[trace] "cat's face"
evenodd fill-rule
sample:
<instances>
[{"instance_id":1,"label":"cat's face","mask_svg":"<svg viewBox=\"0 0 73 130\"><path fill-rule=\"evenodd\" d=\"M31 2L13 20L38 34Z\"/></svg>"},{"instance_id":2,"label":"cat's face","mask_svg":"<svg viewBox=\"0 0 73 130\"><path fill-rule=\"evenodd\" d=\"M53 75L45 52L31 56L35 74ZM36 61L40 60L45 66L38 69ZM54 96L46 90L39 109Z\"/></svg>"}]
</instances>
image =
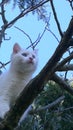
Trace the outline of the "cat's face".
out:
<instances>
[{"instance_id":1,"label":"cat's face","mask_svg":"<svg viewBox=\"0 0 73 130\"><path fill-rule=\"evenodd\" d=\"M21 47L17 44L15 44L13 48L13 52L11 58L11 63L15 68L15 70L21 72L25 73L30 72L34 72L36 70L38 62L37 50L32 51L34 50L25 50L21 49Z\"/></svg>"}]
</instances>

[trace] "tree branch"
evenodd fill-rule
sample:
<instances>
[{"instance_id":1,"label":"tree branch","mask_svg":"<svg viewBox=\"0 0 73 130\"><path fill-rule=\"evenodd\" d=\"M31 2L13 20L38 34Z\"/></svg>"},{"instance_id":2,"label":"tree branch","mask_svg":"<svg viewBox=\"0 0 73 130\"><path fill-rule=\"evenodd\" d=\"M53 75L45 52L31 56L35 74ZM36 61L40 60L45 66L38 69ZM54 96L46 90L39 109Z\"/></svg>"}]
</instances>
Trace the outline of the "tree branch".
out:
<instances>
[{"instance_id":1,"label":"tree branch","mask_svg":"<svg viewBox=\"0 0 73 130\"><path fill-rule=\"evenodd\" d=\"M73 64L68 64L70 65L65 65L59 68L58 71L66 71L73 70Z\"/></svg>"},{"instance_id":2,"label":"tree branch","mask_svg":"<svg viewBox=\"0 0 73 130\"><path fill-rule=\"evenodd\" d=\"M64 100L65 96L62 96L60 97L51 103L43 107L33 110L29 111L29 114L34 114L45 110L53 108L55 106L63 100Z\"/></svg>"},{"instance_id":3,"label":"tree branch","mask_svg":"<svg viewBox=\"0 0 73 130\"><path fill-rule=\"evenodd\" d=\"M14 26L16 29L20 30L23 34L27 36L29 40L31 45L29 45L33 48L32 49L35 49L33 47L33 43L32 40L28 34L18 27Z\"/></svg>"},{"instance_id":4,"label":"tree branch","mask_svg":"<svg viewBox=\"0 0 73 130\"><path fill-rule=\"evenodd\" d=\"M2 1L0 4L1 8L3 12L1 13L3 22L5 24L2 26L2 30L0 30L0 46L2 42L2 38L3 38L5 34L4 33L6 29L10 27L18 20L23 17L30 12L36 9L44 4L45 4L50 0L45 0L40 2L38 3L40 4L37 4L33 7L27 8L25 11L25 9L16 17L11 21L10 20L9 24L5 17L4 11L4 7L5 1Z\"/></svg>"},{"instance_id":5,"label":"tree branch","mask_svg":"<svg viewBox=\"0 0 73 130\"><path fill-rule=\"evenodd\" d=\"M63 36L63 34L61 30L60 24L58 20L57 16L53 2L53 0L50 0L50 2L54 16L58 29L61 36L62 38Z\"/></svg>"},{"instance_id":6,"label":"tree branch","mask_svg":"<svg viewBox=\"0 0 73 130\"><path fill-rule=\"evenodd\" d=\"M67 57L63 60L57 65L56 70L58 70L63 67L66 63L73 59L73 53L71 53L70 56Z\"/></svg>"},{"instance_id":7,"label":"tree branch","mask_svg":"<svg viewBox=\"0 0 73 130\"><path fill-rule=\"evenodd\" d=\"M5 15L4 4L2 4L1 9L1 11L2 19L5 26L8 22L5 17ZM3 1L2 0L2 2L3 2Z\"/></svg>"},{"instance_id":8,"label":"tree branch","mask_svg":"<svg viewBox=\"0 0 73 130\"><path fill-rule=\"evenodd\" d=\"M15 18L9 23L5 26L5 30L7 27L10 27L18 20L23 17L27 14L32 11L45 4L51 0L45 0L40 2L38 2L40 3L35 5L35 6L27 8L25 11L25 9Z\"/></svg>"},{"instance_id":9,"label":"tree branch","mask_svg":"<svg viewBox=\"0 0 73 130\"><path fill-rule=\"evenodd\" d=\"M0 62L1 66L0 65L0 70L2 68L6 68L4 67L10 63L10 61L9 61L5 63Z\"/></svg>"},{"instance_id":10,"label":"tree branch","mask_svg":"<svg viewBox=\"0 0 73 130\"><path fill-rule=\"evenodd\" d=\"M54 36L58 43L60 42L56 35L48 28L46 28L47 30L48 31Z\"/></svg>"},{"instance_id":11,"label":"tree branch","mask_svg":"<svg viewBox=\"0 0 73 130\"><path fill-rule=\"evenodd\" d=\"M71 87L70 86L68 83L55 74L54 74L51 79L60 85L61 88L66 90L67 91L71 94L73 95L73 88Z\"/></svg>"}]
</instances>

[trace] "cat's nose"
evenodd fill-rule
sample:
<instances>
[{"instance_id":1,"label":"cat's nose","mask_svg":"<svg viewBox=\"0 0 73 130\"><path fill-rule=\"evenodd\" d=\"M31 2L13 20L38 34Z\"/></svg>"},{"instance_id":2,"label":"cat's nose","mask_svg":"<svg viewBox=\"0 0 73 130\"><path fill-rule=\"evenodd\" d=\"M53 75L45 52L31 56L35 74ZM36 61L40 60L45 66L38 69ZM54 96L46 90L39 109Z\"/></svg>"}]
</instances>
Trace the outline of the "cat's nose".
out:
<instances>
[{"instance_id":1,"label":"cat's nose","mask_svg":"<svg viewBox=\"0 0 73 130\"><path fill-rule=\"evenodd\" d=\"M32 61L34 59L31 57L29 57L29 60Z\"/></svg>"}]
</instances>

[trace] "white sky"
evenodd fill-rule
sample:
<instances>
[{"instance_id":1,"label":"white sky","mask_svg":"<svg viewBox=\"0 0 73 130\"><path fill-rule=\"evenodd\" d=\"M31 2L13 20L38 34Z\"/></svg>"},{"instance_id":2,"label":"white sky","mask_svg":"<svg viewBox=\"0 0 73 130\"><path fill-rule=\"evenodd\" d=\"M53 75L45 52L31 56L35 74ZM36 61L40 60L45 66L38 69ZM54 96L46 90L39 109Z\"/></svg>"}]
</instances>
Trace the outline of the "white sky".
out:
<instances>
[{"instance_id":1,"label":"white sky","mask_svg":"<svg viewBox=\"0 0 73 130\"><path fill-rule=\"evenodd\" d=\"M12 48L14 43L17 42L21 45L21 47L25 48L29 46L30 44L30 42L28 38L20 31L13 27L16 26L18 27L27 33L31 38L33 42L38 38L38 35L42 33L44 29L46 23L41 20L38 21L37 16L37 14L33 15L30 12L28 15L23 18L22 18L15 23L12 27L6 30L7 35L6 38L12 37L11 38L11 40L3 40L2 45L0 49L0 61L4 62L5 64L8 60L9 62L11 51L12 53ZM37 72L39 72L43 67L51 56L55 50L58 44L57 40L55 38L50 32L46 31L46 32L36 48L40 49L39 50L39 64ZM62 31L64 32L67 28L71 18L72 14L71 8L66 0L60 0L62 1L56 0L54 0L55 6L59 20L61 27ZM7 4L9 5L6 5L6 17L8 21L11 21L17 14L18 16L19 9L17 7L14 9L12 9L12 5L11 4ZM51 26L49 26L52 32L58 37L58 38L60 42L60 36L58 32L56 24L53 17L51 8L49 3L47 7L48 13L48 15L51 11L50 25ZM0 28L2 24L1 18L0 19Z\"/></svg>"}]
</instances>

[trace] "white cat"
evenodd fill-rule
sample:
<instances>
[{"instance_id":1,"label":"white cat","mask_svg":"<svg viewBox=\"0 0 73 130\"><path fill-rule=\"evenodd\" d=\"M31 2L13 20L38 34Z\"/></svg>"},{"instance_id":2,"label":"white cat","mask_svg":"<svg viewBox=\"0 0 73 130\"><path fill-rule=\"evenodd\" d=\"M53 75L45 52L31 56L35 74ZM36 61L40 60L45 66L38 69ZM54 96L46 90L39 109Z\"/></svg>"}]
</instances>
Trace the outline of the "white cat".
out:
<instances>
[{"instance_id":1,"label":"white cat","mask_svg":"<svg viewBox=\"0 0 73 130\"><path fill-rule=\"evenodd\" d=\"M33 74L37 67L38 61L37 54L37 50L31 51L27 50L29 49L24 50L20 48L22 47L18 46L20 45L16 43L15 45L14 43L13 52L11 56L11 62L9 70L0 76L0 117L3 118L4 118L4 117L7 111L8 112L9 110L11 105L13 104L17 97L19 95L26 85L30 80L32 78L32 74Z\"/></svg>"}]
</instances>

